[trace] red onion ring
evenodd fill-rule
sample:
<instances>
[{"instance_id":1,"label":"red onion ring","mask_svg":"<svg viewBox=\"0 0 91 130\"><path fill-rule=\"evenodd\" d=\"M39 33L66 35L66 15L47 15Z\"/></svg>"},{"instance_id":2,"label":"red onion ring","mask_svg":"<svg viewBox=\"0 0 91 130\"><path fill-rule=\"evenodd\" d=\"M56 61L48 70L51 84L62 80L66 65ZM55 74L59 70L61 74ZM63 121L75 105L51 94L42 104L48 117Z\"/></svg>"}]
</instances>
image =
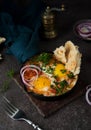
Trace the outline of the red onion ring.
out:
<instances>
[{"instance_id":1,"label":"red onion ring","mask_svg":"<svg viewBox=\"0 0 91 130\"><path fill-rule=\"evenodd\" d=\"M36 78L38 78L38 71L35 69L29 68L31 70L33 70L36 74L36 76L34 76L29 80L24 80L29 82L35 79ZM24 79L24 74L27 70L28 69L27 67L22 73L21 75ZM35 77L35 78L34 79L34 77Z\"/></svg>"},{"instance_id":2,"label":"red onion ring","mask_svg":"<svg viewBox=\"0 0 91 130\"><path fill-rule=\"evenodd\" d=\"M91 88L88 88L87 92L86 90L86 95L85 95L87 103L90 105L91 105L91 101L89 99L89 93L91 92ZM90 96L91 98L91 95Z\"/></svg>"},{"instance_id":3,"label":"red onion ring","mask_svg":"<svg viewBox=\"0 0 91 130\"><path fill-rule=\"evenodd\" d=\"M39 67L35 65L30 65L30 67L38 69L40 71L41 71L40 67Z\"/></svg>"},{"instance_id":4,"label":"red onion ring","mask_svg":"<svg viewBox=\"0 0 91 130\"><path fill-rule=\"evenodd\" d=\"M30 87L31 87L33 86L29 83L32 81L36 78L38 78L38 74L41 70L40 67L39 67L35 65L25 65L25 66L21 68L20 73L22 80L24 84ZM29 80L25 80L24 75L24 74L26 71L27 70L30 69L36 72L36 76L34 78L34 76Z\"/></svg>"},{"instance_id":5,"label":"red onion ring","mask_svg":"<svg viewBox=\"0 0 91 130\"><path fill-rule=\"evenodd\" d=\"M22 80L25 85L29 87L31 87L33 86L29 83L25 81L24 77L22 77Z\"/></svg>"},{"instance_id":6,"label":"red onion ring","mask_svg":"<svg viewBox=\"0 0 91 130\"><path fill-rule=\"evenodd\" d=\"M30 67L30 65L25 65L27 66L22 67L20 71L20 74L22 74L23 70Z\"/></svg>"},{"instance_id":7,"label":"red onion ring","mask_svg":"<svg viewBox=\"0 0 91 130\"><path fill-rule=\"evenodd\" d=\"M84 34L86 34L91 33L91 25L84 23L77 26L77 27L80 32ZM83 31L83 28L87 29L85 30L87 31Z\"/></svg>"},{"instance_id":8,"label":"red onion ring","mask_svg":"<svg viewBox=\"0 0 91 130\"><path fill-rule=\"evenodd\" d=\"M91 22L88 21L88 22L85 23L85 22L81 24L78 25L76 29L80 36L86 39L86 38L89 39L91 38ZM86 31L83 30L85 27Z\"/></svg>"},{"instance_id":9,"label":"red onion ring","mask_svg":"<svg viewBox=\"0 0 91 130\"><path fill-rule=\"evenodd\" d=\"M40 71L41 71L40 67L39 67L35 65L25 65L25 66L21 68L20 73L20 74L25 70L23 69L30 68L34 68Z\"/></svg>"}]
</instances>

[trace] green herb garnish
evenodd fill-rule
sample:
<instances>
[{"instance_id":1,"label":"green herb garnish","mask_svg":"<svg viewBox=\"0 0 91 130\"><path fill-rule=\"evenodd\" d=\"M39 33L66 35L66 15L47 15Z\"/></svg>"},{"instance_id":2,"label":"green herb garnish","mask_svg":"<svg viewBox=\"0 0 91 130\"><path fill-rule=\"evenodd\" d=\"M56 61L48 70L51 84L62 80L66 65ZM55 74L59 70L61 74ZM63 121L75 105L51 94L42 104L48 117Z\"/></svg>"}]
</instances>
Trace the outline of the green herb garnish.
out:
<instances>
[{"instance_id":1,"label":"green herb garnish","mask_svg":"<svg viewBox=\"0 0 91 130\"><path fill-rule=\"evenodd\" d=\"M71 71L70 73L66 75L70 78L74 78L75 77L73 73Z\"/></svg>"},{"instance_id":2,"label":"green herb garnish","mask_svg":"<svg viewBox=\"0 0 91 130\"><path fill-rule=\"evenodd\" d=\"M52 74L54 69L50 66L49 66L46 71L47 73Z\"/></svg>"},{"instance_id":3,"label":"green herb garnish","mask_svg":"<svg viewBox=\"0 0 91 130\"><path fill-rule=\"evenodd\" d=\"M66 73L66 69L63 69L59 71L63 72L61 73Z\"/></svg>"},{"instance_id":4,"label":"green herb garnish","mask_svg":"<svg viewBox=\"0 0 91 130\"><path fill-rule=\"evenodd\" d=\"M37 61L40 61L44 63L45 65L49 63L50 59L52 58L52 54L48 53L43 52L45 53L40 54L37 59Z\"/></svg>"},{"instance_id":5,"label":"green herb garnish","mask_svg":"<svg viewBox=\"0 0 91 130\"><path fill-rule=\"evenodd\" d=\"M60 83L59 82L54 81L54 82L56 86Z\"/></svg>"},{"instance_id":6,"label":"green herb garnish","mask_svg":"<svg viewBox=\"0 0 91 130\"><path fill-rule=\"evenodd\" d=\"M64 80L60 82L55 82L54 80L55 86L51 86L52 88L56 90L57 95L61 94L63 90L67 85L68 87L68 82L65 80Z\"/></svg>"},{"instance_id":7,"label":"green herb garnish","mask_svg":"<svg viewBox=\"0 0 91 130\"><path fill-rule=\"evenodd\" d=\"M65 80L64 80L59 83L61 87L62 88L63 88L68 85L68 82Z\"/></svg>"},{"instance_id":8,"label":"green herb garnish","mask_svg":"<svg viewBox=\"0 0 91 130\"><path fill-rule=\"evenodd\" d=\"M62 93L63 89L67 86L68 86L68 82L65 80L62 81L58 83L60 84L59 90L59 94Z\"/></svg>"},{"instance_id":9,"label":"green herb garnish","mask_svg":"<svg viewBox=\"0 0 91 130\"><path fill-rule=\"evenodd\" d=\"M8 79L4 81L4 82L1 89L0 88L0 92L5 92L10 88L9 84L11 80L14 75L14 70L12 69L8 71L7 74Z\"/></svg>"},{"instance_id":10,"label":"green herb garnish","mask_svg":"<svg viewBox=\"0 0 91 130\"><path fill-rule=\"evenodd\" d=\"M10 78L12 78L14 75L14 70L12 68L11 70L7 72L7 76Z\"/></svg>"}]
</instances>

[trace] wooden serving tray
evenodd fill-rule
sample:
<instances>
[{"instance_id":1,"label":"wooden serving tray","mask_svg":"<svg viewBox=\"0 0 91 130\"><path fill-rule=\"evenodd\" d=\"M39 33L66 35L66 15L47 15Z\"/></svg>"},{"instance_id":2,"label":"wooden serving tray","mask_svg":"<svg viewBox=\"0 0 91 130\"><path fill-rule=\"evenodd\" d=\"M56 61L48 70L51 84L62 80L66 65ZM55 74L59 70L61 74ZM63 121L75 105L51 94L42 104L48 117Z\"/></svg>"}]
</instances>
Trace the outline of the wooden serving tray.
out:
<instances>
[{"instance_id":1,"label":"wooden serving tray","mask_svg":"<svg viewBox=\"0 0 91 130\"><path fill-rule=\"evenodd\" d=\"M79 79L77 83L73 89L71 90L69 94L63 96L56 100L50 101L47 100L47 101L39 99L38 99L32 95L28 93L27 92L25 89L24 85L21 80L21 78L19 74L20 73L16 73L14 76L14 79L18 85L24 92L26 95L30 100L36 108L38 111L43 117L47 117L55 112L61 108L65 105L76 99L81 96L81 95L85 93L86 90L85 89L86 84L84 83L84 79L82 82L81 77L80 75L79 78Z\"/></svg>"}]
</instances>

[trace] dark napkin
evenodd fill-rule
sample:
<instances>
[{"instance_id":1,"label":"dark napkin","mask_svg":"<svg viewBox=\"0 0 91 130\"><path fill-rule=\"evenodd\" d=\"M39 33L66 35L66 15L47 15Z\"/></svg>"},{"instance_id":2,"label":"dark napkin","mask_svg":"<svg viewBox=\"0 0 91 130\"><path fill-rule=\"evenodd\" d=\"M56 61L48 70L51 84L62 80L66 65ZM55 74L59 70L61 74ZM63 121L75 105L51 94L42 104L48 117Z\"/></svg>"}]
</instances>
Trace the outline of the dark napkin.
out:
<instances>
[{"instance_id":1,"label":"dark napkin","mask_svg":"<svg viewBox=\"0 0 91 130\"><path fill-rule=\"evenodd\" d=\"M0 15L0 35L6 38L5 46L7 46L7 53L9 54L13 54L20 62L24 62L25 61L32 56L40 51L39 48L39 33L38 33L41 23L41 13L43 10L43 2L42 4L41 0L33 0L29 7L29 4L27 9L23 10L24 15L23 13L21 17L22 18L16 17L19 18L19 22L17 22L19 24L16 24L13 18L15 17L6 12L1 12ZM18 21L18 19L16 20Z\"/></svg>"}]
</instances>

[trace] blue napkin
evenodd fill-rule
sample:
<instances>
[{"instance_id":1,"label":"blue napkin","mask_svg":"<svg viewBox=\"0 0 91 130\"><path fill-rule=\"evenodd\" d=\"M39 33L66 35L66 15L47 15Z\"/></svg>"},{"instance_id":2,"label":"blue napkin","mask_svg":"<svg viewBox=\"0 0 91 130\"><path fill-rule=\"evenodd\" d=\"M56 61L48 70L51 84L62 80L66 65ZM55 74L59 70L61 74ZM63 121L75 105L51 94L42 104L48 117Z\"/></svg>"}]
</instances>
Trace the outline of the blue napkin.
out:
<instances>
[{"instance_id":1,"label":"blue napkin","mask_svg":"<svg viewBox=\"0 0 91 130\"><path fill-rule=\"evenodd\" d=\"M20 62L24 62L32 56L40 51L39 46L39 28L41 24L41 14L44 8L43 3L42 4L41 0L33 0L29 7L25 9L27 10L24 10L24 13L19 20L18 24L15 23L12 15L6 12L4 12L0 13L0 35L6 38L6 40L5 44L7 47L8 48L7 51L8 54L13 54L19 61Z\"/></svg>"}]
</instances>

